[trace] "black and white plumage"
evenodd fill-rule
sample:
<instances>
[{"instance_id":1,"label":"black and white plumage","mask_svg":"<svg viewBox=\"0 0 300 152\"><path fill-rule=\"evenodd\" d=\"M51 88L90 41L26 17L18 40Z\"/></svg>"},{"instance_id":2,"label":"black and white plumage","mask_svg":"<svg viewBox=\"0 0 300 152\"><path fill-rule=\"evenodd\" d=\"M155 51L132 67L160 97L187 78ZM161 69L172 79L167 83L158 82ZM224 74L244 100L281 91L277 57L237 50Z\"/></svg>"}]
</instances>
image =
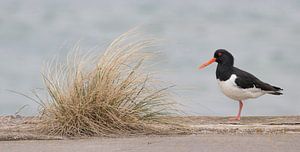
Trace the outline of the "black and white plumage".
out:
<instances>
[{"instance_id":1,"label":"black and white plumage","mask_svg":"<svg viewBox=\"0 0 300 152\"><path fill-rule=\"evenodd\" d=\"M216 71L216 77L221 90L226 96L234 100L239 101L240 105L240 109L238 115L234 120L240 120L240 115L243 105L242 101L248 99L252 98L256 98L266 94L278 95L282 95L282 88L271 85L260 80L253 75L249 73L238 68L234 67L234 57L229 52L224 49L219 49L215 51L214 56L210 61L200 66L201 69L216 61L218 64Z\"/></svg>"}]
</instances>

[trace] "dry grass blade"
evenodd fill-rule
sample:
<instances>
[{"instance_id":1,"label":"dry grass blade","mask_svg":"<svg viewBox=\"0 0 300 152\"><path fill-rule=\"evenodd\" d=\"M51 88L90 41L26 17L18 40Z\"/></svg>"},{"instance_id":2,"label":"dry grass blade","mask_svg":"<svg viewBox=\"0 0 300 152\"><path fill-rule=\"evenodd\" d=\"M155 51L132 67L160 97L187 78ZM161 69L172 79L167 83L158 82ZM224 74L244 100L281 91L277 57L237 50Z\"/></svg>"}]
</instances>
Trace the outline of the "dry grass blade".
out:
<instances>
[{"instance_id":1,"label":"dry grass blade","mask_svg":"<svg viewBox=\"0 0 300 152\"><path fill-rule=\"evenodd\" d=\"M122 134L145 133L157 132L158 130L149 126L154 123L162 123L166 120L161 117L168 115L173 106L174 102L170 102L168 87L161 87L161 84L156 81L151 73L146 72L145 63L149 58L149 54L144 51L151 49L154 40L150 39L140 39L134 31L132 31L122 35L112 42L101 56L88 53L80 54L80 49L77 45L68 57L66 62L60 62L56 60L51 61L45 68L43 72L43 77L45 85L50 97L48 101L43 103L43 109L41 113L43 131L54 135L77 136L81 136Z\"/></svg>"}]
</instances>

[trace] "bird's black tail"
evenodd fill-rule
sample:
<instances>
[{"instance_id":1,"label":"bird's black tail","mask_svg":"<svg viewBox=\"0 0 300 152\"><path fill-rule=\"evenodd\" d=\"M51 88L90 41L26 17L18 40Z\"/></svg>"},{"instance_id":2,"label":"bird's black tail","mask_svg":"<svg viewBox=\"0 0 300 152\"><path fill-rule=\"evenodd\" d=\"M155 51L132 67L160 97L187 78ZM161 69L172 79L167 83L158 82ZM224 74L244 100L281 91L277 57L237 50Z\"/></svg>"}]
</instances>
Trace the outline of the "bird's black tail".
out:
<instances>
[{"instance_id":1,"label":"bird's black tail","mask_svg":"<svg viewBox=\"0 0 300 152\"><path fill-rule=\"evenodd\" d=\"M279 87L273 86L271 86L275 89L272 91L268 92L269 94L276 95L282 95L283 93L282 94L283 89Z\"/></svg>"}]
</instances>

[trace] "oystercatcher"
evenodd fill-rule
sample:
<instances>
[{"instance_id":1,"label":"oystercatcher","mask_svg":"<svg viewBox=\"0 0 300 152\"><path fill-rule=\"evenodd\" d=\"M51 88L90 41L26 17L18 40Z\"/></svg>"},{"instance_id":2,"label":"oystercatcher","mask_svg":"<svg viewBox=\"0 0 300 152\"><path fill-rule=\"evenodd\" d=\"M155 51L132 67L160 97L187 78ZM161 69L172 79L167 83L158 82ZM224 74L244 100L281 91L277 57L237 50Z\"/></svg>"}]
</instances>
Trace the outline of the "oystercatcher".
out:
<instances>
[{"instance_id":1,"label":"oystercatcher","mask_svg":"<svg viewBox=\"0 0 300 152\"><path fill-rule=\"evenodd\" d=\"M198 68L201 69L215 62L218 63L216 71L216 77L221 90L226 96L230 98L239 102L239 110L237 116L234 118L230 118L230 120L240 120L241 113L243 106L243 101L247 99L259 97L266 94L278 95L282 95L282 88L271 85L260 80L253 75L249 73L238 68L234 67L234 58L231 53L230 53L224 49L219 49L214 52L214 57L206 63L203 64Z\"/></svg>"}]
</instances>

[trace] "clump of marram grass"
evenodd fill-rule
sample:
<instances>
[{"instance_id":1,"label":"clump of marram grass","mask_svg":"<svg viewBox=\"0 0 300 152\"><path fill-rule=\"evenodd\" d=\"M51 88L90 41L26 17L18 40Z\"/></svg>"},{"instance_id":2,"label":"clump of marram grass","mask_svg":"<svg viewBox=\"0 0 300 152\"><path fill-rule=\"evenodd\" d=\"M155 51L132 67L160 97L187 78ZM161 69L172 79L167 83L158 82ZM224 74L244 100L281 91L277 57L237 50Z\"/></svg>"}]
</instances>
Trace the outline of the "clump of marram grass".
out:
<instances>
[{"instance_id":1,"label":"clump of marram grass","mask_svg":"<svg viewBox=\"0 0 300 152\"><path fill-rule=\"evenodd\" d=\"M152 73L146 72L145 63L149 58L149 54L144 51L151 49L154 41L151 39L139 39L134 32L128 32L115 39L107 48L102 55L95 55L92 53L82 53L79 47L75 47L68 57L66 62L52 61L44 68L43 75L44 84L50 97L47 101L43 101L41 115L42 124L41 127L42 131L52 135L77 136L112 135L159 132L159 130L151 127L154 123L159 124L165 121L164 116L168 115L173 106L174 102L170 102L168 87L162 87L161 83L154 78Z\"/></svg>"}]
</instances>

